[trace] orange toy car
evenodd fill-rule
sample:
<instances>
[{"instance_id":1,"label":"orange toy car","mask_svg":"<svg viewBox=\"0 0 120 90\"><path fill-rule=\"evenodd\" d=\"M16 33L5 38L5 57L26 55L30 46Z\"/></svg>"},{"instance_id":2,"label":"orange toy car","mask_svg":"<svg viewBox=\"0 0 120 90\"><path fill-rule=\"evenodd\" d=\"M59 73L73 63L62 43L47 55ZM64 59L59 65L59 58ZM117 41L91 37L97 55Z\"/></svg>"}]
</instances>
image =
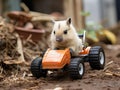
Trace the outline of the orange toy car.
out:
<instances>
[{"instance_id":1,"label":"orange toy car","mask_svg":"<svg viewBox=\"0 0 120 90\"><path fill-rule=\"evenodd\" d=\"M84 62L89 62L90 65L92 69L98 69L96 70L103 69L105 65L105 58L104 49L103 51L102 47L98 46L90 47L85 47L85 45L83 49L79 54L79 56L73 57L72 56L72 50L68 48L67 48L64 50L54 50L48 49L43 56L43 58L38 57L32 61L31 66L31 71L33 75L33 76L38 78L41 77L45 77L47 75L47 71L49 70L53 70L64 69L68 70L69 73L71 78L76 79L81 79L83 77L85 70ZM85 41L85 32L83 35L80 35L78 36L83 38L83 44Z\"/></svg>"}]
</instances>

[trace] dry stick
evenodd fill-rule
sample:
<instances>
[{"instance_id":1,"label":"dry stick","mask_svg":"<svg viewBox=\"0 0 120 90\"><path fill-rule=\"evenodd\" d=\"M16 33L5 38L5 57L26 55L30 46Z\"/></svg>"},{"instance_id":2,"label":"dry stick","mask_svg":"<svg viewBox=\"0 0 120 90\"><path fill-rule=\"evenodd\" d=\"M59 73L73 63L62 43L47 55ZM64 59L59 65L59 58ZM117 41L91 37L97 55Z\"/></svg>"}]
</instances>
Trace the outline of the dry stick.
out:
<instances>
[{"instance_id":1,"label":"dry stick","mask_svg":"<svg viewBox=\"0 0 120 90\"><path fill-rule=\"evenodd\" d=\"M29 41L31 39L32 35L31 33L27 38L26 41Z\"/></svg>"},{"instance_id":2,"label":"dry stick","mask_svg":"<svg viewBox=\"0 0 120 90\"><path fill-rule=\"evenodd\" d=\"M119 73L115 73L110 71L110 72L105 73L105 75L109 76L113 76L120 77L120 74Z\"/></svg>"},{"instance_id":3,"label":"dry stick","mask_svg":"<svg viewBox=\"0 0 120 90\"><path fill-rule=\"evenodd\" d=\"M4 68L0 67L0 74L3 74L3 69Z\"/></svg>"},{"instance_id":4,"label":"dry stick","mask_svg":"<svg viewBox=\"0 0 120 90\"><path fill-rule=\"evenodd\" d=\"M120 74L114 73L113 72L113 76L115 76L120 77Z\"/></svg>"},{"instance_id":5,"label":"dry stick","mask_svg":"<svg viewBox=\"0 0 120 90\"><path fill-rule=\"evenodd\" d=\"M14 49L15 47L8 38L6 38L7 41Z\"/></svg>"},{"instance_id":6,"label":"dry stick","mask_svg":"<svg viewBox=\"0 0 120 90\"><path fill-rule=\"evenodd\" d=\"M107 67L113 63L113 61L112 61L111 61L107 63L106 66L103 71L105 71L109 68Z\"/></svg>"},{"instance_id":7,"label":"dry stick","mask_svg":"<svg viewBox=\"0 0 120 90\"><path fill-rule=\"evenodd\" d=\"M29 12L30 11L28 7L27 7L25 3L22 2L20 5L22 9L23 8L25 12Z\"/></svg>"},{"instance_id":8,"label":"dry stick","mask_svg":"<svg viewBox=\"0 0 120 90\"><path fill-rule=\"evenodd\" d=\"M25 41L25 43L23 44L25 44L30 41L30 40L32 36L32 34L30 34Z\"/></svg>"},{"instance_id":9,"label":"dry stick","mask_svg":"<svg viewBox=\"0 0 120 90\"><path fill-rule=\"evenodd\" d=\"M22 78L24 79L27 73L25 72L24 71Z\"/></svg>"},{"instance_id":10,"label":"dry stick","mask_svg":"<svg viewBox=\"0 0 120 90\"><path fill-rule=\"evenodd\" d=\"M108 66L112 64L114 62L112 61L109 62L105 65Z\"/></svg>"},{"instance_id":11,"label":"dry stick","mask_svg":"<svg viewBox=\"0 0 120 90\"><path fill-rule=\"evenodd\" d=\"M34 41L30 40L28 42L34 45L36 45L36 43Z\"/></svg>"},{"instance_id":12,"label":"dry stick","mask_svg":"<svg viewBox=\"0 0 120 90\"><path fill-rule=\"evenodd\" d=\"M108 72L104 74L107 76L113 76L113 72Z\"/></svg>"},{"instance_id":13,"label":"dry stick","mask_svg":"<svg viewBox=\"0 0 120 90\"><path fill-rule=\"evenodd\" d=\"M17 37L17 51L22 55L17 59L20 60L21 62L25 62L25 61L23 53L22 42L18 34L16 32L15 36Z\"/></svg>"}]
</instances>

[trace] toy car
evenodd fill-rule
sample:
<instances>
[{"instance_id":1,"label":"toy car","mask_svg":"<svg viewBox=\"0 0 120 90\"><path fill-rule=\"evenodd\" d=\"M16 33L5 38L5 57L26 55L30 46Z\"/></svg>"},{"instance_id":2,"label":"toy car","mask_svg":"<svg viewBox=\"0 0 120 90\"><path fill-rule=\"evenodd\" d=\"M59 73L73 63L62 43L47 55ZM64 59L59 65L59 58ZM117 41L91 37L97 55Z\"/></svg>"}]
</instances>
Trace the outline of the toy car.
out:
<instances>
[{"instance_id":1,"label":"toy car","mask_svg":"<svg viewBox=\"0 0 120 90\"><path fill-rule=\"evenodd\" d=\"M33 76L38 78L41 77L45 77L47 75L47 71L50 70L55 70L64 69L68 71L71 78L76 79L81 79L83 77L85 70L84 62L89 62L90 65L92 69L96 69L99 70L104 68L105 64L105 54L103 48L100 46L99 46L89 47L91 46L85 47L84 42L85 44L85 31L84 34L78 36L83 38L83 49L79 54L79 56L73 57L72 54L72 50L68 48L67 48L64 50L56 50L56 49L54 50L48 49L45 53L42 58L38 57L33 60L31 64L31 72Z\"/></svg>"}]
</instances>

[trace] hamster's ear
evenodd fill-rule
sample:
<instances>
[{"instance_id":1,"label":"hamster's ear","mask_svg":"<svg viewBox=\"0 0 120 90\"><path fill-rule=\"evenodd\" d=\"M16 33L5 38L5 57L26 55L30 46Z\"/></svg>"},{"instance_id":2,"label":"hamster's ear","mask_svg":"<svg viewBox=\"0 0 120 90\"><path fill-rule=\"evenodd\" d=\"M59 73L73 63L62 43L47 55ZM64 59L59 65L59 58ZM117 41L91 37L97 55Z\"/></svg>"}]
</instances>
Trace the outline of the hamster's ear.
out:
<instances>
[{"instance_id":1,"label":"hamster's ear","mask_svg":"<svg viewBox=\"0 0 120 90\"><path fill-rule=\"evenodd\" d=\"M52 17L51 21L54 25L55 21Z\"/></svg>"},{"instance_id":2,"label":"hamster's ear","mask_svg":"<svg viewBox=\"0 0 120 90\"><path fill-rule=\"evenodd\" d=\"M67 25L70 25L71 23L71 18L68 18L67 21Z\"/></svg>"}]
</instances>

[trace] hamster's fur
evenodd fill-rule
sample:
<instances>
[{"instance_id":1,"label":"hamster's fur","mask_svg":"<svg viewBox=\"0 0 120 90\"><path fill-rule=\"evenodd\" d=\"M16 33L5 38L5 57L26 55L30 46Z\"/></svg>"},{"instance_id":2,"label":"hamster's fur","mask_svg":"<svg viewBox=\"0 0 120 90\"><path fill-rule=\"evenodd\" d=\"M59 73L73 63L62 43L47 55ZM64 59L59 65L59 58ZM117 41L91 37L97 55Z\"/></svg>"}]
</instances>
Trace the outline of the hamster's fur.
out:
<instances>
[{"instance_id":1,"label":"hamster's fur","mask_svg":"<svg viewBox=\"0 0 120 90\"><path fill-rule=\"evenodd\" d=\"M82 40L79 38L77 33L73 25L72 26L71 18L66 19L68 20L58 21L54 21L54 24L53 29L51 35L51 43L52 49L58 48L59 49L71 48L73 51L73 55L76 56L80 53L78 52L82 50Z\"/></svg>"}]
</instances>

